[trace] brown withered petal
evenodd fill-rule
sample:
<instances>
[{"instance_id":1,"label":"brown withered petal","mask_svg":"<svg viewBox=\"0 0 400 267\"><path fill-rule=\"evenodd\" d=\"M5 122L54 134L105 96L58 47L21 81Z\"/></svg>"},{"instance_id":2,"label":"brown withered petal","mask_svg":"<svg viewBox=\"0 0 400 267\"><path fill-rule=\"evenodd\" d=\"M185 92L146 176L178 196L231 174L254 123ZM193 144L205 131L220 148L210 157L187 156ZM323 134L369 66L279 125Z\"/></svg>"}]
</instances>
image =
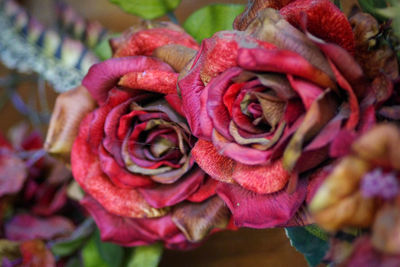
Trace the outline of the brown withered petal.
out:
<instances>
[{"instance_id":1,"label":"brown withered petal","mask_svg":"<svg viewBox=\"0 0 400 267\"><path fill-rule=\"evenodd\" d=\"M379 32L379 25L376 19L369 14L358 11L349 20L353 29L356 44L355 57L363 69L365 73L369 78L374 79L383 72L384 74L393 79L397 77L399 73L396 55L390 47L381 43L377 43L376 37Z\"/></svg>"},{"instance_id":2,"label":"brown withered petal","mask_svg":"<svg viewBox=\"0 0 400 267\"><path fill-rule=\"evenodd\" d=\"M170 44L168 45L162 46L154 50L153 55L154 56L169 64L176 72L181 72L187 64L194 56L196 54L196 50L189 48L185 46L174 44Z\"/></svg>"},{"instance_id":3,"label":"brown withered petal","mask_svg":"<svg viewBox=\"0 0 400 267\"><path fill-rule=\"evenodd\" d=\"M194 242L200 242L213 228L225 228L228 224L230 218L230 214L229 210L223 201L217 196L215 196L201 203L182 203L175 207L172 213L172 219L176 225L184 234L189 241Z\"/></svg>"},{"instance_id":4,"label":"brown withered petal","mask_svg":"<svg viewBox=\"0 0 400 267\"><path fill-rule=\"evenodd\" d=\"M370 167L366 161L353 156L348 156L341 161L334 169L319 188L312 200L309 207L312 213L318 213L334 205L353 193L359 189L359 182L366 172L367 173Z\"/></svg>"},{"instance_id":5,"label":"brown withered petal","mask_svg":"<svg viewBox=\"0 0 400 267\"><path fill-rule=\"evenodd\" d=\"M79 86L74 89L64 93L60 94L57 98L50 122L44 146L47 152L68 162L72 146L75 139L78 134L79 125L83 118L90 112L95 109L96 105L94 100L84 86Z\"/></svg>"},{"instance_id":6,"label":"brown withered petal","mask_svg":"<svg viewBox=\"0 0 400 267\"><path fill-rule=\"evenodd\" d=\"M376 208L376 204L373 198L369 198L367 199L362 196L360 192L355 192L355 193L340 200L336 203L326 208L315 213L313 213L313 217L318 225L328 231L336 231L342 228L347 226L352 227L358 227L365 228L370 226L373 222L374 217Z\"/></svg>"},{"instance_id":7,"label":"brown withered petal","mask_svg":"<svg viewBox=\"0 0 400 267\"><path fill-rule=\"evenodd\" d=\"M338 102L333 91L327 90L319 96L312 104L306 114L304 120L301 124L296 132L290 141L284 153L283 158L283 162L285 169L290 171L294 169L296 165L297 161L301 155L303 146L305 143L318 134L321 129L333 118L336 112L338 106Z\"/></svg>"},{"instance_id":8,"label":"brown withered petal","mask_svg":"<svg viewBox=\"0 0 400 267\"><path fill-rule=\"evenodd\" d=\"M389 204L384 207L376 214L376 218L373 226L372 237L372 242L375 248L376 248L383 252L391 254L400 254L400 211L398 206Z\"/></svg>"},{"instance_id":9,"label":"brown withered petal","mask_svg":"<svg viewBox=\"0 0 400 267\"><path fill-rule=\"evenodd\" d=\"M233 25L233 28L237 30L245 30L253 19L255 18L258 12L262 9L268 8L279 9L291 2L294 0L249 0L245 10L235 18Z\"/></svg>"},{"instance_id":10,"label":"brown withered petal","mask_svg":"<svg viewBox=\"0 0 400 267\"><path fill-rule=\"evenodd\" d=\"M293 26L280 15L279 12L273 9L266 9L259 12L258 16L251 23L246 30L246 32L261 40L271 43L282 49L294 51L306 59L310 63L317 68L334 80L334 76L332 71L326 58L318 47L303 33Z\"/></svg>"},{"instance_id":11,"label":"brown withered petal","mask_svg":"<svg viewBox=\"0 0 400 267\"><path fill-rule=\"evenodd\" d=\"M381 165L391 167L400 170L400 131L395 125L391 124L382 124L376 126L371 130L365 134L352 145L352 150L364 159L375 163Z\"/></svg>"}]
</instances>

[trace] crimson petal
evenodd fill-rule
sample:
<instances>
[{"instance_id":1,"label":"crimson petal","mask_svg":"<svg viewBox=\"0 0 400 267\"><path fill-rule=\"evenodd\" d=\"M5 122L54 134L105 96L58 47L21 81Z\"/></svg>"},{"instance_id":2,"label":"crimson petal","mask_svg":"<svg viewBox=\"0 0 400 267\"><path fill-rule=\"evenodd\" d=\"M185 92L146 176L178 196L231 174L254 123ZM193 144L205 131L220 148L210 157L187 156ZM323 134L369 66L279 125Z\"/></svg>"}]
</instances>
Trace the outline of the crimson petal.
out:
<instances>
[{"instance_id":1,"label":"crimson petal","mask_svg":"<svg viewBox=\"0 0 400 267\"><path fill-rule=\"evenodd\" d=\"M170 72L175 72L170 66L155 58L140 56L131 56L133 57L113 58L96 64L91 67L82 82L82 84L86 87L93 97L99 104L103 104L107 99L109 90L113 88L119 81L120 77L130 72L143 72L149 70L156 70Z\"/></svg>"},{"instance_id":2,"label":"crimson petal","mask_svg":"<svg viewBox=\"0 0 400 267\"><path fill-rule=\"evenodd\" d=\"M293 194L289 194L284 190L270 194L258 194L247 190L237 185L221 183L217 186L217 194L225 201L232 213L236 226L240 227L263 228L267 228L281 226L285 226L296 213L306 197L306 185L307 183L305 179L301 179L296 190Z\"/></svg>"},{"instance_id":3,"label":"crimson petal","mask_svg":"<svg viewBox=\"0 0 400 267\"><path fill-rule=\"evenodd\" d=\"M0 197L7 194L14 194L19 192L22 188L25 181L27 177L27 170L24 162L10 151L7 149L0 149Z\"/></svg>"}]
</instances>

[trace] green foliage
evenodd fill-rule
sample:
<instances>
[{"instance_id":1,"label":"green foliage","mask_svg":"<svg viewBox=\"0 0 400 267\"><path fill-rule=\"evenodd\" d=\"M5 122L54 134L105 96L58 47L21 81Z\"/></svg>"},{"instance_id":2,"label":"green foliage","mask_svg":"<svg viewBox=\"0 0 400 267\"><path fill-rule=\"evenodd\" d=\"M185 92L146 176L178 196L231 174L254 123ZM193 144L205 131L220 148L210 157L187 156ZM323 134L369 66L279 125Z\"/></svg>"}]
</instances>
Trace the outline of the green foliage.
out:
<instances>
[{"instance_id":1,"label":"green foliage","mask_svg":"<svg viewBox=\"0 0 400 267\"><path fill-rule=\"evenodd\" d=\"M384 20L385 18L384 16L380 15L377 11L377 9L387 7L387 1L383 0L360 0L358 1L363 11L371 14L376 18L380 20Z\"/></svg>"},{"instance_id":2,"label":"green foliage","mask_svg":"<svg viewBox=\"0 0 400 267\"><path fill-rule=\"evenodd\" d=\"M124 256L124 251L122 247L111 243L106 242L102 242L100 238L100 234L98 230L97 230L94 235L95 241L96 246L99 254L102 259L105 262L111 267L117 267L121 266Z\"/></svg>"},{"instance_id":3,"label":"green foliage","mask_svg":"<svg viewBox=\"0 0 400 267\"><path fill-rule=\"evenodd\" d=\"M174 10L179 4L181 0L109 0L113 3L116 4L122 8L122 9L131 14L139 16L145 19L154 19L162 16Z\"/></svg>"},{"instance_id":4,"label":"green foliage","mask_svg":"<svg viewBox=\"0 0 400 267\"><path fill-rule=\"evenodd\" d=\"M232 30L232 24L236 16L244 10L245 6L237 4L213 4L202 8L196 11L188 17L183 26L186 31L191 35L199 42L206 38L211 37L215 32L225 30Z\"/></svg>"},{"instance_id":5,"label":"green foliage","mask_svg":"<svg viewBox=\"0 0 400 267\"><path fill-rule=\"evenodd\" d=\"M161 244L155 244L153 245L147 246L143 246L134 248L128 260L127 267L140 267L144 266L149 267L156 267L161 259L163 248Z\"/></svg>"},{"instance_id":6,"label":"green foliage","mask_svg":"<svg viewBox=\"0 0 400 267\"><path fill-rule=\"evenodd\" d=\"M61 239L55 241L50 244L51 250L55 255L64 256L70 255L78 249L83 246L84 242L89 238L92 233L94 229L94 224L92 219L88 219L77 228L70 237Z\"/></svg>"},{"instance_id":7,"label":"green foliage","mask_svg":"<svg viewBox=\"0 0 400 267\"><path fill-rule=\"evenodd\" d=\"M292 246L296 248L299 252L303 254L310 266L315 266L319 264L322 260L329 248L328 239L328 235L322 230L318 227L314 225L303 227L291 227L285 229L287 235L290 240Z\"/></svg>"},{"instance_id":8,"label":"green foliage","mask_svg":"<svg viewBox=\"0 0 400 267\"><path fill-rule=\"evenodd\" d=\"M93 236L82 250L82 254L83 262L85 267L109 267L107 263L104 261L100 255L96 245L96 241L94 236Z\"/></svg>"},{"instance_id":9,"label":"green foliage","mask_svg":"<svg viewBox=\"0 0 400 267\"><path fill-rule=\"evenodd\" d=\"M116 33L116 34L111 35L106 38L102 41L95 47L94 52L99 59L102 60L106 60L112 57L112 50L109 41L112 37L113 38L117 37L121 35L120 33Z\"/></svg>"}]
</instances>

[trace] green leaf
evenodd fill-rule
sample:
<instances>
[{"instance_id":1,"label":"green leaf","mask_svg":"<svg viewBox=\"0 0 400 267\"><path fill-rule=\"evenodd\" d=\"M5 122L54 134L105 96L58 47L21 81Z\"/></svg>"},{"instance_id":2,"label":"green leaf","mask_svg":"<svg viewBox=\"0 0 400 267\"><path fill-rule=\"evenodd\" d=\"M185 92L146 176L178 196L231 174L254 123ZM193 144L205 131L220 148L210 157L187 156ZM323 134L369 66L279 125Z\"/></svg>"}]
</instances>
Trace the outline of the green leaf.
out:
<instances>
[{"instance_id":1,"label":"green leaf","mask_svg":"<svg viewBox=\"0 0 400 267\"><path fill-rule=\"evenodd\" d=\"M325 232L315 225L303 227L295 227L285 228L286 233L290 241L292 246L296 248L299 252L303 254L307 261L310 266L315 266L319 264L322 260L329 248L328 236Z\"/></svg>"},{"instance_id":2,"label":"green leaf","mask_svg":"<svg viewBox=\"0 0 400 267\"><path fill-rule=\"evenodd\" d=\"M231 30L234 19L239 14L244 10L245 6L238 4L213 4L202 8L196 11L188 17L183 26L186 31L191 35L199 42L206 38L211 37L215 32L225 30Z\"/></svg>"},{"instance_id":3,"label":"green leaf","mask_svg":"<svg viewBox=\"0 0 400 267\"><path fill-rule=\"evenodd\" d=\"M181 0L110 0L112 3L116 4L122 8L122 9L131 14L139 16L145 19L154 19L162 16L168 13L173 11L179 4Z\"/></svg>"},{"instance_id":4,"label":"green leaf","mask_svg":"<svg viewBox=\"0 0 400 267\"><path fill-rule=\"evenodd\" d=\"M387 7L387 1L383 0L360 0L358 1L363 11L371 14L376 18L380 20L382 20L386 19L384 16L380 15L377 11L378 8L383 8Z\"/></svg>"},{"instance_id":5,"label":"green leaf","mask_svg":"<svg viewBox=\"0 0 400 267\"><path fill-rule=\"evenodd\" d=\"M95 234L89 241L83 249L82 252L82 256L84 264L85 267L111 267L112 265L110 266L104 261L100 255L96 245Z\"/></svg>"},{"instance_id":6,"label":"green leaf","mask_svg":"<svg viewBox=\"0 0 400 267\"><path fill-rule=\"evenodd\" d=\"M122 247L111 243L101 241L100 234L98 230L97 229L94 236L95 238L95 242L96 246L101 258L111 267L120 267L124 256L124 251Z\"/></svg>"},{"instance_id":7,"label":"green leaf","mask_svg":"<svg viewBox=\"0 0 400 267\"><path fill-rule=\"evenodd\" d=\"M149 246L144 246L136 247L132 252L129 258L128 262L127 267L140 267L144 266L149 267L154 267L158 266L159 261L160 262L163 250L162 244L157 243Z\"/></svg>"},{"instance_id":8,"label":"green leaf","mask_svg":"<svg viewBox=\"0 0 400 267\"><path fill-rule=\"evenodd\" d=\"M56 255L62 256L66 256L71 254L81 247L86 240L87 240L92 233L94 229L94 224L93 219L88 219L78 227L69 237L61 239L55 241L50 243L51 251Z\"/></svg>"},{"instance_id":9,"label":"green leaf","mask_svg":"<svg viewBox=\"0 0 400 267\"><path fill-rule=\"evenodd\" d=\"M112 38L117 37L121 34L114 34L107 37L107 38L102 41L95 47L94 52L96 55L100 60L104 60L108 59L112 57L112 50L109 41Z\"/></svg>"}]
</instances>

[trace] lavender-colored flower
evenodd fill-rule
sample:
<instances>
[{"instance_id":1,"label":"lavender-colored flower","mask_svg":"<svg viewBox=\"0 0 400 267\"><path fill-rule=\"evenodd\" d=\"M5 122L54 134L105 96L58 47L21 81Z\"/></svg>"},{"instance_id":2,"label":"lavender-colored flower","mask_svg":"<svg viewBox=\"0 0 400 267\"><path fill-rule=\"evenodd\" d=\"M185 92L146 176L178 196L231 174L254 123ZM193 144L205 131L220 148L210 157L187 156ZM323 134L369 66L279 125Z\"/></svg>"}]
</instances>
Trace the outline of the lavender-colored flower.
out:
<instances>
[{"instance_id":1,"label":"lavender-colored flower","mask_svg":"<svg viewBox=\"0 0 400 267\"><path fill-rule=\"evenodd\" d=\"M361 182L361 191L364 197L370 198L371 197L375 197L379 196L385 199L390 199L396 196L399 192L399 183L396 177L396 173L383 173L382 169L378 168L372 171L367 173L363 178Z\"/></svg>"}]
</instances>

